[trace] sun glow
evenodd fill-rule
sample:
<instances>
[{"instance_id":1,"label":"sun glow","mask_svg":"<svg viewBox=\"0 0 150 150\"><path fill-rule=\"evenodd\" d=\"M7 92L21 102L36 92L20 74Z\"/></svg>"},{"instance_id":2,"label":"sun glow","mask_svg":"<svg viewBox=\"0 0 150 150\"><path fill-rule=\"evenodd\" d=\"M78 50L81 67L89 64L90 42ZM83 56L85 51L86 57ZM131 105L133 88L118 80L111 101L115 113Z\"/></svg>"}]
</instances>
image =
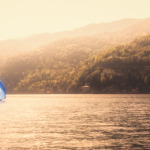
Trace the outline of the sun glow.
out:
<instances>
[{"instance_id":1,"label":"sun glow","mask_svg":"<svg viewBox=\"0 0 150 150\"><path fill-rule=\"evenodd\" d=\"M128 18L142 18L149 17L150 11L149 7L150 5L150 1L148 0L119 0L0 0L0 17L1 21L0 26L0 40L10 38L21 36L25 36L30 34L46 32L56 32L65 30L69 30L83 26L91 23L95 23L108 22L119 19Z\"/></svg>"}]
</instances>

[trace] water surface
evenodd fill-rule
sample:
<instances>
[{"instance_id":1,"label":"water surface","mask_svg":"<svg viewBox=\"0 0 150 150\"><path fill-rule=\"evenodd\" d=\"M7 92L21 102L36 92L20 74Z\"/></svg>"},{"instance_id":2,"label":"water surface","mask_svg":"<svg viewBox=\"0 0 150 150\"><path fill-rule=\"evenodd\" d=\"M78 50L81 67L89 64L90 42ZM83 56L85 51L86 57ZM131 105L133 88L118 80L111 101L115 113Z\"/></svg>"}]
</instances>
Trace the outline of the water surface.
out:
<instances>
[{"instance_id":1,"label":"water surface","mask_svg":"<svg viewBox=\"0 0 150 150\"><path fill-rule=\"evenodd\" d=\"M87 94L79 95L67 94L65 95L8 95L6 100L4 102L0 102L0 149L26 149L39 149L41 150L54 149L87 150L97 149L112 150L146 150L150 149L150 95L113 95Z\"/></svg>"}]
</instances>

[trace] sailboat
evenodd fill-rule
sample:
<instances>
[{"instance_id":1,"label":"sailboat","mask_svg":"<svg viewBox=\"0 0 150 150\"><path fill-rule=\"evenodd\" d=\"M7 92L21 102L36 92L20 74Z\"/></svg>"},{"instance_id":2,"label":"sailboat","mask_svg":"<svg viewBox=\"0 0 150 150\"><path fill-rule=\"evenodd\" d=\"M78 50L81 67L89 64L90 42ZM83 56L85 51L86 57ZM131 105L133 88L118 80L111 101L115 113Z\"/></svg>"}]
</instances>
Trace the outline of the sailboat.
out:
<instances>
[{"instance_id":1,"label":"sailboat","mask_svg":"<svg viewBox=\"0 0 150 150\"><path fill-rule=\"evenodd\" d=\"M0 101L4 99L6 99L6 91L4 85L0 79Z\"/></svg>"}]
</instances>

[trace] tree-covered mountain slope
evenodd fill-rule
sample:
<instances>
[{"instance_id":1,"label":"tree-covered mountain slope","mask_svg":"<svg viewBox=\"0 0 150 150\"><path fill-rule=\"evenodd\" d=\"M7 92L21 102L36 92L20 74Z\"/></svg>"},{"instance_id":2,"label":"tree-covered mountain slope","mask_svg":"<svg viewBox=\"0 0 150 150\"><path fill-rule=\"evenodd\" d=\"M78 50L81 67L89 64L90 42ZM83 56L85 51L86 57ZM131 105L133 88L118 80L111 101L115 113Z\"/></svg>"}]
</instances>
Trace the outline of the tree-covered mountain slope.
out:
<instances>
[{"instance_id":1,"label":"tree-covered mountain slope","mask_svg":"<svg viewBox=\"0 0 150 150\"><path fill-rule=\"evenodd\" d=\"M36 72L41 72L42 70L46 70L52 75L55 77L60 75L61 76L67 75L71 70L76 68L79 64L81 62L85 60L94 54L96 54L102 51L115 44L115 42L111 42L105 41L99 37L97 36L92 36L90 37L68 38L58 40L45 46L39 48L34 51L22 55L18 55L9 59L5 65L1 68L1 79L6 80L6 86L8 82L8 88L7 86L8 91L12 91L13 88L17 86L16 84L21 80L25 78L30 74L34 74Z\"/></svg>"},{"instance_id":2,"label":"tree-covered mountain slope","mask_svg":"<svg viewBox=\"0 0 150 150\"><path fill-rule=\"evenodd\" d=\"M139 38L135 40L129 44L114 46L114 42L105 44L103 46L101 38L99 38L96 36L92 37L76 38L70 38L59 40L41 48L33 52L31 52L25 55L20 55L17 57L11 58L1 69L0 76L1 80L5 83L6 87L8 93L83 93L82 87L86 84L88 85L90 89L88 92L95 93L133 93L137 92L142 93L150 93L150 74L149 70L150 62L150 36L146 36Z\"/></svg>"}]
</instances>

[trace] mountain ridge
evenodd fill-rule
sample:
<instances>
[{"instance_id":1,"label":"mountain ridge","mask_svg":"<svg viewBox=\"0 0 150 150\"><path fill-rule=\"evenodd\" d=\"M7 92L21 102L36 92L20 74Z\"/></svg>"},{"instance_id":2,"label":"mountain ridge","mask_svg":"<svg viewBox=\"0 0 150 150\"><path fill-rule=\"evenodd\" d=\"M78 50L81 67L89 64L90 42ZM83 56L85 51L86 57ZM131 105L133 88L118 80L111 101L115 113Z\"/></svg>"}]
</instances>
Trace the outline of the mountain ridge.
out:
<instances>
[{"instance_id":1,"label":"mountain ridge","mask_svg":"<svg viewBox=\"0 0 150 150\"><path fill-rule=\"evenodd\" d=\"M23 52L29 51L33 49L35 49L43 45L45 45L55 40L67 37L71 38L74 37L85 36L89 36L99 34L105 34L105 32L116 32L116 31L124 29L143 20L146 20L144 19L122 19L124 20L119 20L107 23L93 24L88 25L83 27L67 31L58 32L54 33L44 33L33 35L26 37L21 38L17 38L5 40L0 41L0 51L2 55L2 60L0 60L0 63L3 63L3 61L10 57L15 55L19 53L19 54ZM120 25L122 25L123 26L119 28Z\"/></svg>"}]
</instances>

